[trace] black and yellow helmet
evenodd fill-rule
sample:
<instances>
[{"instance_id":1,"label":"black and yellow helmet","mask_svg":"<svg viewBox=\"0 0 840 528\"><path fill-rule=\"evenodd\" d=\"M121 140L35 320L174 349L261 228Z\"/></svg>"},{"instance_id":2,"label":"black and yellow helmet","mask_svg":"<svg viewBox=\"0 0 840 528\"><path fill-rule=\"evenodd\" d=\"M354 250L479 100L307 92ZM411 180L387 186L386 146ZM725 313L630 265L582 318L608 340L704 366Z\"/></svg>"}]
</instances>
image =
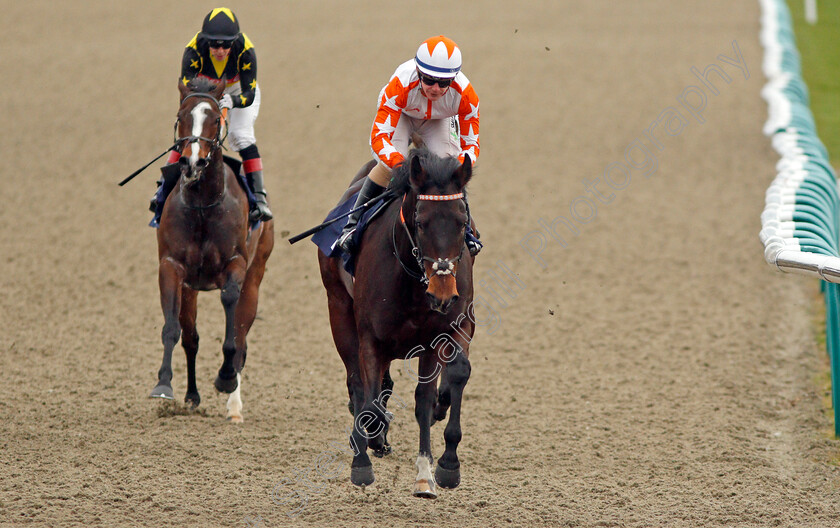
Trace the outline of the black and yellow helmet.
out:
<instances>
[{"instance_id":1,"label":"black and yellow helmet","mask_svg":"<svg viewBox=\"0 0 840 528\"><path fill-rule=\"evenodd\" d=\"M239 37L240 29L237 18L229 8L223 7L212 9L204 19L200 36L209 41L231 41Z\"/></svg>"}]
</instances>

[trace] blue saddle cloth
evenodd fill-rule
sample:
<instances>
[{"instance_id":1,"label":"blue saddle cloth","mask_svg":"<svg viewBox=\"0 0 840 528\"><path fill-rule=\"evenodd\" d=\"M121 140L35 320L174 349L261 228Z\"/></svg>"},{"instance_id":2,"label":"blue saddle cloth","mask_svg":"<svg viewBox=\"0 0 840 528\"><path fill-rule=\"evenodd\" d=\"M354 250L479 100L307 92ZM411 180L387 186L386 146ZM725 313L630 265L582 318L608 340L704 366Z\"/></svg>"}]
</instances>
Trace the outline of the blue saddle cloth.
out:
<instances>
[{"instance_id":1,"label":"blue saddle cloth","mask_svg":"<svg viewBox=\"0 0 840 528\"><path fill-rule=\"evenodd\" d=\"M312 242L328 257L340 257L344 267L350 274L354 275L355 255L348 255L336 244L347 222L346 218L333 223L311 237ZM359 221L354 236L355 247L358 247L363 232L372 219L388 204L395 198L380 199L364 212ZM346 214L354 207L358 196L358 192L348 197L345 201L338 204L325 218L325 222Z\"/></svg>"}]
</instances>

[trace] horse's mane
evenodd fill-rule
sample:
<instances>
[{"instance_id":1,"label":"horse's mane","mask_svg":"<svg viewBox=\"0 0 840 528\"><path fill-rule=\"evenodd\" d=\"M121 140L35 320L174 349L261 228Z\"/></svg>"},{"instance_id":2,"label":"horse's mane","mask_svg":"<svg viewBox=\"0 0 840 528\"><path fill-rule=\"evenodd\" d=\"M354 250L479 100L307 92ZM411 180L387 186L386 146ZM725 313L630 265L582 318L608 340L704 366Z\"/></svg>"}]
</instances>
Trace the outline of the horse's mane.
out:
<instances>
[{"instance_id":1,"label":"horse's mane","mask_svg":"<svg viewBox=\"0 0 840 528\"><path fill-rule=\"evenodd\" d=\"M441 192L452 181L452 176L460 165L457 158L448 157L442 158L433 153L426 147L412 149L405 160L394 169L389 187L399 195L407 193L411 187L410 180L410 168L413 158L420 158L420 163L427 175L427 180L422 191L436 186Z\"/></svg>"}]
</instances>

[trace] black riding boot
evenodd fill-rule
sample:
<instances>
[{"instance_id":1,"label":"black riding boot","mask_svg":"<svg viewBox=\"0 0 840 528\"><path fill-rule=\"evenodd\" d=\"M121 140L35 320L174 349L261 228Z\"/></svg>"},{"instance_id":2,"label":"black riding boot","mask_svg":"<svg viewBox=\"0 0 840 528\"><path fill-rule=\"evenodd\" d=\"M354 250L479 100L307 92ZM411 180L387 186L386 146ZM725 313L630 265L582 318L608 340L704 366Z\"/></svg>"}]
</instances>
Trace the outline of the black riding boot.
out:
<instances>
[{"instance_id":1,"label":"black riding boot","mask_svg":"<svg viewBox=\"0 0 840 528\"><path fill-rule=\"evenodd\" d=\"M464 191L464 199L466 207L467 217L467 222L465 232L465 242L470 254L474 257L480 252L483 247L483 243L479 241L480 235L477 229L473 230L470 224L472 223L472 219L469 206L467 199L467 193Z\"/></svg>"},{"instance_id":2,"label":"black riding boot","mask_svg":"<svg viewBox=\"0 0 840 528\"><path fill-rule=\"evenodd\" d=\"M150 209L154 212L154 216L149 225L153 227L158 227L164 205L169 194L173 190L179 179L181 174L181 168L178 162L161 167L161 177L158 183L158 190L150 205Z\"/></svg>"},{"instance_id":3,"label":"black riding boot","mask_svg":"<svg viewBox=\"0 0 840 528\"><path fill-rule=\"evenodd\" d=\"M364 210L358 208L368 201L384 192L385 188L372 181L370 178L366 177L353 208L358 210L351 214L339 238L337 245L348 254L352 254L355 248L355 245L353 240L358 222Z\"/></svg>"},{"instance_id":4,"label":"black riding boot","mask_svg":"<svg viewBox=\"0 0 840 528\"><path fill-rule=\"evenodd\" d=\"M273 215L267 203L267 193L264 188L263 173L261 169L250 173L247 176L251 181L256 201L255 209L250 212L250 219L252 222L261 221L267 221L272 219Z\"/></svg>"},{"instance_id":5,"label":"black riding boot","mask_svg":"<svg viewBox=\"0 0 840 528\"><path fill-rule=\"evenodd\" d=\"M162 175L157 182L157 188L153 196L150 200L149 210L154 213L157 211L157 204L158 196L159 192L164 180Z\"/></svg>"}]
</instances>

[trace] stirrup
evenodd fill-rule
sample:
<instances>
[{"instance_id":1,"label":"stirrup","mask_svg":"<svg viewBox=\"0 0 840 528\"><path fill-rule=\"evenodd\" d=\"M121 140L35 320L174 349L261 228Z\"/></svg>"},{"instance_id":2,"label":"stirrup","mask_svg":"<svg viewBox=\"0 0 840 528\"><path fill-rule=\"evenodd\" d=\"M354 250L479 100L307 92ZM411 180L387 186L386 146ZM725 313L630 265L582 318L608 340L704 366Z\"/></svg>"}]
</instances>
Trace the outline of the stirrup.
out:
<instances>
[{"instance_id":1,"label":"stirrup","mask_svg":"<svg viewBox=\"0 0 840 528\"><path fill-rule=\"evenodd\" d=\"M258 206L250 210L249 214L249 218L250 222L254 223L259 222L264 222L273 219L273 216L270 211L261 210Z\"/></svg>"},{"instance_id":2,"label":"stirrup","mask_svg":"<svg viewBox=\"0 0 840 528\"><path fill-rule=\"evenodd\" d=\"M354 227L342 233L336 245L341 248L344 252L348 254L352 254L354 248L353 239L356 229L355 225Z\"/></svg>"}]
</instances>

